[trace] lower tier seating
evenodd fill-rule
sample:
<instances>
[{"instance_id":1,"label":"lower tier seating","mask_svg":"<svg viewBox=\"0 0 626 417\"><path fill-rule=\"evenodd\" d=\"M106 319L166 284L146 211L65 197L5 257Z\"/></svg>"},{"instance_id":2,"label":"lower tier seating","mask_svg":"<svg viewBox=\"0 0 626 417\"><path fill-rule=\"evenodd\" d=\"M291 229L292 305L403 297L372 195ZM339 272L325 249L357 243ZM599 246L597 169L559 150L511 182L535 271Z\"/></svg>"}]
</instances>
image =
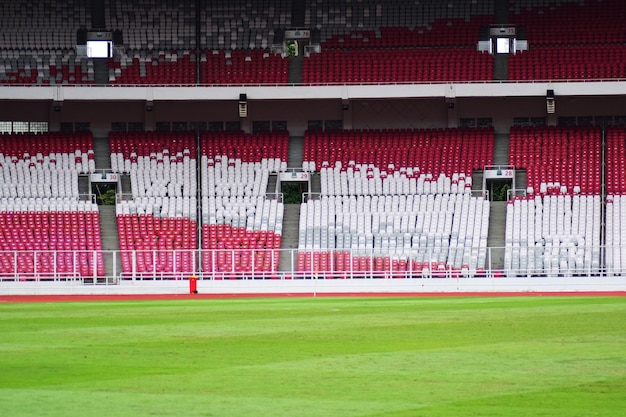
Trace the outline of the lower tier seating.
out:
<instances>
[{"instance_id":1,"label":"lower tier seating","mask_svg":"<svg viewBox=\"0 0 626 417\"><path fill-rule=\"evenodd\" d=\"M217 279L249 278L253 272L256 277L269 278L277 277L281 244L284 207L281 195L267 189L271 176L287 170L287 164L289 137L288 132L261 132L248 135L241 131L225 132L207 132L203 134L201 147L202 227L203 271L212 273Z\"/></svg>"},{"instance_id":2,"label":"lower tier seating","mask_svg":"<svg viewBox=\"0 0 626 417\"><path fill-rule=\"evenodd\" d=\"M203 272L212 272L219 278L240 278L251 272L274 276L278 268L279 250L281 246L282 226L284 207L280 195L266 194L269 177L268 161L274 161L265 159L256 163L230 159L225 155L216 159L202 156L203 197L202 204L202 248L216 250L212 252L204 252L202 263Z\"/></svg>"},{"instance_id":3,"label":"lower tier seating","mask_svg":"<svg viewBox=\"0 0 626 417\"><path fill-rule=\"evenodd\" d=\"M532 193L554 193L558 194L573 193L599 194L601 183L601 130L597 127L512 127L510 133L509 163L517 169L526 169L527 175L527 184Z\"/></svg>"},{"instance_id":4,"label":"lower tier seating","mask_svg":"<svg viewBox=\"0 0 626 417\"><path fill-rule=\"evenodd\" d=\"M98 207L94 204L74 199L50 198L1 198L0 203L0 276L18 276L23 279L43 279L55 277L64 277L71 278L104 276Z\"/></svg>"},{"instance_id":5,"label":"lower tier seating","mask_svg":"<svg viewBox=\"0 0 626 417\"><path fill-rule=\"evenodd\" d=\"M203 253L202 266L205 273L211 273L216 279L251 278L253 273L255 277L267 277L276 278L279 262L281 239L281 235L272 230L256 230L243 227L234 227L228 224L204 224L202 228L202 237L205 249L210 249Z\"/></svg>"},{"instance_id":6,"label":"lower tier seating","mask_svg":"<svg viewBox=\"0 0 626 417\"><path fill-rule=\"evenodd\" d=\"M311 200L302 204L299 229L299 239L298 272L345 276L348 271L356 266L357 275L394 276L420 276L432 273L475 275L485 270L489 212L489 202L481 197L472 197L468 191L462 194L446 194L347 195L335 196L323 195L317 200ZM348 254L352 250L352 259Z\"/></svg>"},{"instance_id":7,"label":"lower tier seating","mask_svg":"<svg viewBox=\"0 0 626 417\"><path fill-rule=\"evenodd\" d=\"M504 265L505 271L508 275L528 275L551 276L589 273L600 269L600 251L601 203L599 195L541 195L537 194L519 197L509 201L507 206Z\"/></svg>"},{"instance_id":8,"label":"lower tier seating","mask_svg":"<svg viewBox=\"0 0 626 417\"><path fill-rule=\"evenodd\" d=\"M110 137L111 165L115 172L129 173L131 194L117 204L116 208L120 246L122 253L122 268L124 276L179 278L188 276L197 270L196 250L197 246L197 200L196 149L193 134L185 132L138 132L134 133L112 133Z\"/></svg>"},{"instance_id":9,"label":"lower tier seating","mask_svg":"<svg viewBox=\"0 0 626 417\"><path fill-rule=\"evenodd\" d=\"M196 201L195 197L167 198L138 198L134 200L121 202L116 206L122 267L124 276L141 276L169 278L183 278L196 272L197 224L195 220Z\"/></svg>"},{"instance_id":10,"label":"lower tier seating","mask_svg":"<svg viewBox=\"0 0 626 417\"><path fill-rule=\"evenodd\" d=\"M489 203L482 197L472 196L472 171L490 164L493 151L493 129L429 129L421 130L388 130L321 132L306 132L305 139L303 169L310 172L320 171L322 195L301 205L299 237L298 273L305 274L343 275L352 268L361 276L428 276L432 273L443 275L475 275L484 273L486 261L486 243L489 215ZM351 258L348 250L354 251Z\"/></svg>"},{"instance_id":11,"label":"lower tier seating","mask_svg":"<svg viewBox=\"0 0 626 417\"><path fill-rule=\"evenodd\" d=\"M626 129L623 125L606 128L606 189L608 194L622 194L626 193L626 181L623 180L626 178Z\"/></svg>"},{"instance_id":12,"label":"lower tier seating","mask_svg":"<svg viewBox=\"0 0 626 417\"><path fill-rule=\"evenodd\" d=\"M322 131L305 131L303 159L303 169L307 172L319 171L324 167L339 168L345 170L356 165L370 165L390 175L397 171L401 173L412 171L413 175L429 174L436 178L442 173L449 177L456 173L463 173L466 177L471 176L473 169L481 170L492 163L494 144L494 131L490 128L461 128L457 129L401 129Z\"/></svg>"},{"instance_id":13,"label":"lower tier seating","mask_svg":"<svg viewBox=\"0 0 626 417\"><path fill-rule=\"evenodd\" d=\"M608 195L606 202L606 252L605 256L606 268L608 274L624 274L626 271L626 237L626 195Z\"/></svg>"}]
</instances>

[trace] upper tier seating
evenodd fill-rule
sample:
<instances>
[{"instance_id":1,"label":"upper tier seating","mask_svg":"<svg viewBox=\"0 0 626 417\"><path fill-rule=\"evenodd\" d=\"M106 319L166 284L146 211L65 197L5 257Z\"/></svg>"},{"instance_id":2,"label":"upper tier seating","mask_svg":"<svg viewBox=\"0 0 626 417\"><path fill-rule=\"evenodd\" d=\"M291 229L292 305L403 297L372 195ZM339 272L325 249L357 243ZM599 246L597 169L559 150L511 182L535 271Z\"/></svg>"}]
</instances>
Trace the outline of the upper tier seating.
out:
<instances>
[{"instance_id":1,"label":"upper tier seating","mask_svg":"<svg viewBox=\"0 0 626 417\"><path fill-rule=\"evenodd\" d=\"M626 36L626 28L623 23L623 18L626 12L626 3L620 0L518 0L511 2L508 21L515 25L525 27L530 45L547 46L580 45L591 44L595 45L610 44L622 44Z\"/></svg>"},{"instance_id":2,"label":"upper tier seating","mask_svg":"<svg viewBox=\"0 0 626 417\"><path fill-rule=\"evenodd\" d=\"M214 1L203 3L199 11L201 28L199 50L203 51L197 58L193 52L196 48L195 16L196 11L194 2L134 0L130 2L105 1L108 21L117 23L116 28L123 30L125 51L109 60L109 81L113 84L187 84L199 82L209 84L285 84L287 80L288 60L269 53L275 28L282 28L290 26L291 1L260 3L251 4L240 0L230 1ZM196 74L196 59L201 61L200 74Z\"/></svg>"},{"instance_id":3,"label":"upper tier seating","mask_svg":"<svg viewBox=\"0 0 626 417\"><path fill-rule=\"evenodd\" d=\"M109 74L109 84L196 84L196 71L195 56L189 52L175 51L171 52L139 50L135 51L123 52L108 60Z\"/></svg>"},{"instance_id":4,"label":"upper tier seating","mask_svg":"<svg viewBox=\"0 0 626 417\"><path fill-rule=\"evenodd\" d=\"M123 32L123 46L109 62L109 82L113 84L188 84L197 82L211 84L287 84L288 60L271 54L275 30L292 26L291 12L292 2L288 0L257 2L253 5L243 0L207 2L196 11L196 2L137 0L126 2L104 0L106 27ZM323 55L333 49L373 49L379 52L373 60L366 56L333 56L309 63L305 60L304 83L455 81L488 80L492 78L492 56L475 52L475 46L479 28L492 22L493 5L483 3L421 1L417 4L407 1L381 2L352 3L341 2L316 2L306 5L305 26L320 29ZM40 41L31 42L25 34L20 40L7 36L7 45L14 49L0 56L0 83L72 84L95 83L93 63L74 54L76 30L80 27L91 27L91 10L83 4L76 8L81 20L67 18L69 8L53 5L66 19L54 28L62 27L63 39L54 38L40 49ZM6 7L6 15L16 15L16 26L28 28L26 20L17 13L22 9ZM200 41L196 46L196 12L200 17ZM364 63L361 69L347 66L346 59ZM195 59L201 59L201 74L196 73ZM421 48L441 48L446 50L426 53ZM247 51L240 62L235 51ZM331 70L330 75L320 76L325 73L328 66ZM193 55L196 50L203 51L200 56ZM22 52L25 47L35 51ZM420 64L432 61L432 66ZM27 33L40 33L31 29ZM232 57L221 56L233 53Z\"/></svg>"},{"instance_id":5,"label":"upper tier seating","mask_svg":"<svg viewBox=\"0 0 626 417\"><path fill-rule=\"evenodd\" d=\"M266 194L270 174L287 170L288 132L268 132L250 135L242 132L206 132L202 138L201 176L202 180L202 248L211 250L203 253L202 265L203 271L212 273L218 278L244 278L253 270L257 276L276 277L281 243L284 206L278 195Z\"/></svg>"},{"instance_id":6,"label":"upper tier seating","mask_svg":"<svg viewBox=\"0 0 626 417\"><path fill-rule=\"evenodd\" d=\"M607 79L624 78L626 74L626 45L569 45L565 46L534 46L529 51L509 56L509 80L547 80L570 79Z\"/></svg>"},{"instance_id":7,"label":"upper tier seating","mask_svg":"<svg viewBox=\"0 0 626 417\"><path fill-rule=\"evenodd\" d=\"M321 29L321 53L310 55L304 62L302 82L306 84L329 83L373 83L467 81L489 80L493 79L493 58L488 54L475 51L479 28L491 22L492 6L462 2L456 4L431 1L419 2L396 1L362 3L328 2L311 3L307 15L308 26Z\"/></svg>"},{"instance_id":8,"label":"upper tier seating","mask_svg":"<svg viewBox=\"0 0 626 417\"><path fill-rule=\"evenodd\" d=\"M130 173L132 199L120 201L116 207L123 273L127 276L172 277L180 278L196 271L195 250L197 246L197 210L196 143L193 133L173 132L110 133L111 165L115 172Z\"/></svg>"},{"instance_id":9,"label":"upper tier seating","mask_svg":"<svg viewBox=\"0 0 626 417\"><path fill-rule=\"evenodd\" d=\"M417 2L409 0L349 2L333 0L308 3L305 18L305 26L320 29L321 41L329 47L340 47L351 48L361 43L362 47L393 47L438 46L475 46L480 26L488 25L493 22L493 2L471 2L455 0L443 2L436 0L424 0Z\"/></svg>"},{"instance_id":10,"label":"upper tier seating","mask_svg":"<svg viewBox=\"0 0 626 417\"><path fill-rule=\"evenodd\" d=\"M510 140L509 163L517 169L527 169L527 184L533 193L550 194L581 193L599 194L601 185L601 130L597 127L512 127L510 133Z\"/></svg>"},{"instance_id":11,"label":"upper tier seating","mask_svg":"<svg viewBox=\"0 0 626 417\"><path fill-rule=\"evenodd\" d=\"M591 0L584 2L568 0L554 1L537 1L528 0L514 3L509 14L509 22L525 28L530 50L510 56L509 65L509 79L516 80L596 79L623 78L626 74L626 47L623 42L626 37L626 28L623 23L626 12L626 3L620 0Z\"/></svg>"},{"instance_id":12,"label":"upper tier seating","mask_svg":"<svg viewBox=\"0 0 626 417\"><path fill-rule=\"evenodd\" d=\"M77 28L89 26L91 20L89 2L74 0L60 2L49 0L34 2L22 0L7 2L0 2L0 15L2 19L3 29L0 33L0 84L89 84L94 82L93 65L88 60L76 56L75 49Z\"/></svg>"},{"instance_id":13,"label":"upper tier seating","mask_svg":"<svg viewBox=\"0 0 626 417\"><path fill-rule=\"evenodd\" d=\"M250 50L218 51L203 51L200 56L200 83L207 84L286 84L288 80L288 59L275 54L270 54L268 50ZM197 57L192 53L180 51L165 52L140 50L120 54L113 58L109 59L109 83L114 84L193 84L197 82L196 69L196 63Z\"/></svg>"},{"instance_id":14,"label":"upper tier seating","mask_svg":"<svg viewBox=\"0 0 626 417\"><path fill-rule=\"evenodd\" d=\"M70 84L94 84L94 73L93 62L85 57L78 57L74 49L55 49L0 49L0 84L42 84L47 85Z\"/></svg>"},{"instance_id":15,"label":"upper tier seating","mask_svg":"<svg viewBox=\"0 0 626 417\"><path fill-rule=\"evenodd\" d=\"M299 251L297 268L300 273L321 273L327 276L345 276L350 269L358 276L378 276L393 277L461 274L474 275L485 269L489 203L481 197L471 197L471 175L473 169L482 169L491 163L493 148L493 129L448 129L444 130L390 130L319 132L306 132L303 168L307 171L321 171L321 198L305 202L301 207ZM351 258L347 249L356 250Z\"/></svg>"},{"instance_id":16,"label":"upper tier seating","mask_svg":"<svg viewBox=\"0 0 626 417\"><path fill-rule=\"evenodd\" d=\"M195 2L168 0L164 1L146 0L119 1L105 0L105 10L107 21L112 28L123 32L124 49L116 53L115 57L109 59L109 83L114 84L193 84L197 82L196 69L196 57L192 51L196 48L195 17Z\"/></svg>"},{"instance_id":17,"label":"upper tier seating","mask_svg":"<svg viewBox=\"0 0 626 417\"><path fill-rule=\"evenodd\" d=\"M205 84L286 84L288 80L289 59L275 54L271 54L269 50L257 49L256 50L208 51L201 56L201 82Z\"/></svg>"},{"instance_id":18,"label":"upper tier seating","mask_svg":"<svg viewBox=\"0 0 626 417\"><path fill-rule=\"evenodd\" d=\"M251 2L246 0L213 0L205 3L200 11L201 27L207 29L201 31L200 39L202 48L214 50L258 49L269 49L273 42L275 29L288 27L292 25L291 16L292 0L267 0Z\"/></svg>"},{"instance_id":19,"label":"upper tier seating","mask_svg":"<svg viewBox=\"0 0 626 417\"><path fill-rule=\"evenodd\" d=\"M340 50L330 50L317 54L312 55L304 61L303 74L303 83L395 83L428 81L429 82L490 80L492 77L493 57L486 53L481 53L469 48L441 48L439 49L376 49L344 51Z\"/></svg>"},{"instance_id":20,"label":"upper tier seating","mask_svg":"<svg viewBox=\"0 0 626 417\"><path fill-rule=\"evenodd\" d=\"M2 19L3 29L0 33L0 48L12 47L10 48L44 50L61 48L66 49L74 48L76 44L76 32L81 27L88 27L91 23L91 3L80 0L69 0L61 2L53 0L42 0L34 2L28 0L0 1L0 15Z\"/></svg>"},{"instance_id":21,"label":"upper tier seating","mask_svg":"<svg viewBox=\"0 0 626 417\"><path fill-rule=\"evenodd\" d=\"M493 22L493 6L484 3L423 1L419 2L405 1L378 2L374 1L353 3L331 1L309 3L306 15L307 27L319 29L321 37L321 53L311 55L304 60L303 83L382 83L464 81L491 80L493 76L493 59L489 54L477 52L476 47L480 28Z\"/></svg>"},{"instance_id":22,"label":"upper tier seating","mask_svg":"<svg viewBox=\"0 0 626 417\"><path fill-rule=\"evenodd\" d=\"M78 174L95 171L95 166L92 136L88 133L47 133L43 134L0 134L0 250L0 275L38 279L44 277L91 277L104 275L98 208L94 203L79 200Z\"/></svg>"},{"instance_id":23,"label":"upper tier seating","mask_svg":"<svg viewBox=\"0 0 626 417\"><path fill-rule=\"evenodd\" d=\"M121 30L123 34L124 46L132 50L184 50L189 51L195 48L195 18L196 12L195 7L196 1L162 0L104 0L104 7L107 24L111 30Z\"/></svg>"}]
</instances>

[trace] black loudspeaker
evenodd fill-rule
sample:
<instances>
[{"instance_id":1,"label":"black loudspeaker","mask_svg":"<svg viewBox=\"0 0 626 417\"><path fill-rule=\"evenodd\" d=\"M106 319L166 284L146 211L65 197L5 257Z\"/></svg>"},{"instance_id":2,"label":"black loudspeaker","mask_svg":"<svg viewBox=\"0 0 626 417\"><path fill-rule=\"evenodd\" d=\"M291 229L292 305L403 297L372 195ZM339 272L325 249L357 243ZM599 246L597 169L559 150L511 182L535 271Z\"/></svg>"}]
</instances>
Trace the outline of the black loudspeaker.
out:
<instances>
[{"instance_id":1,"label":"black loudspeaker","mask_svg":"<svg viewBox=\"0 0 626 417\"><path fill-rule=\"evenodd\" d=\"M285 30L282 28L276 28L274 32L274 38L273 43L276 44L282 44L285 38Z\"/></svg>"},{"instance_id":2,"label":"black loudspeaker","mask_svg":"<svg viewBox=\"0 0 626 417\"><path fill-rule=\"evenodd\" d=\"M311 35L310 40L311 44L317 44L321 43L321 32L319 28L315 28L311 30Z\"/></svg>"},{"instance_id":3,"label":"black loudspeaker","mask_svg":"<svg viewBox=\"0 0 626 417\"><path fill-rule=\"evenodd\" d=\"M247 95L245 94L240 94L239 99L239 106L238 104L240 118L244 118L247 117Z\"/></svg>"},{"instance_id":4,"label":"black loudspeaker","mask_svg":"<svg viewBox=\"0 0 626 417\"><path fill-rule=\"evenodd\" d=\"M76 44L79 45L86 45L87 43L87 30L84 28L82 28L77 31L77 35Z\"/></svg>"},{"instance_id":5,"label":"black loudspeaker","mask_svg":"<svg viewBox=\"0 0 626 417\"><path fill-rule=\"evenodd\" d=\"M123 45L124 43L123 36L123 32L120 30L114 30L112 38L114 46L115 45Z\"/></svg>"}]
</instances>

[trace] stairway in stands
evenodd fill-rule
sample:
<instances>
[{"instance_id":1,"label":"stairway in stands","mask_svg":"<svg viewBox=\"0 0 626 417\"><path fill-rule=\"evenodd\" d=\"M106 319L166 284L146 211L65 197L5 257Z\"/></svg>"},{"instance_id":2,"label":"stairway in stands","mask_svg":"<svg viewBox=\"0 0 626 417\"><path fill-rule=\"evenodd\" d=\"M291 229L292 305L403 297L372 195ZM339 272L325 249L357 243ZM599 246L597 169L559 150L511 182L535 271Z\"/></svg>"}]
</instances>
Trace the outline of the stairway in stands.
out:
<instances>
[{"instance_id":1,"label":"stairway in stands","mask_svg":"<svg viewBox=\"0 0 626 417\"><path fill-rule=\"evenodd\" d=\"M298 56L294 56L289 58L289 65L288 84L302 84L303 62L304 57L300 55Z\"/></svg>"},{"instance_id":2,"label":"stairway in stands","mask_svg":"<svg viewBox=\"0 0 626 417\"><path fill-rule=\"evenodd\" d=\"M103 250L105 251L104 258L105 276L112 276L116 273L120 273L121 260L118 251L120 250L115 206L109 206L99 205L99 213L101 236ZM114 271L114 261L113 257L115 257L115 264L118 270Z\"/></svg>"},{"instance_id":3,"label":"stairway in stands","mask_svg":"<svg viewBox=\"0 0 626 417\"><path fill-rule=\"evenodd\" d=\"M105 276L112 276L115 272L119 273L119 267L121 263L118 252L113 253L107 251L118 251L120 248L115 206L99 205L101 238L102 242L102 247L105 252L104 256ZM96 170L111 170L110 151L109 139L107 135L102 137L94 137L94 153ZM113 256L117 258L115 262L117 266L118 270L114 271L114 261Z\"/></svg>"},{"instance_id":4,"label":"stairway in stands","mask_svg":"<svg viewBox=\"0 0 626 417\"><path fill-rule=\"evenodd\" d=\"M297 28L303 28L305 25L307 2L302 0L292 0L291 23L292 27ZM304 57L300 55L294 57L290 57L289 64L289 73L288 84L301 84L302 82L303 61Z\"/></svg>"},{"instance_id":5,"label":"stairway in stands","mask_svg":"<svg viewBox=\"0 0 626 417\"><path fill-rule=\"evenodd\" d=\"M503 269L504 263L505 229L503 226L506 222L506 211L507 201L490 201L490 218L487 243L489 248L498 248L491 250L491 264L494 269ZM494 165L508 165L509 161L509 142L510 138L508 133L496 133L494 144ZM516 189L526 188L526 175L522 172L518 172L515 177Z\"/></svg>"},{"instance_id":6,"label":"stairway in stands","mask_svg":"<svg viewBox=\"0 0 626 417\"><path fill-rule=\"evenodd\" d=\"M290 271L292 267L291 251L283 250L286 249L293 249L297 248L298 240L298 235L300 212L300 204L287 204L284 206L283 221L283 230L281 250L282 250L279 263L279 271ZM295 266L295 259L293 259L294 264Z\"/></svg>"},{"instance_id":7,"label":"stairway in stands","mask_svg":"<svg viewBox=\"0 0 626 417\"><path fill-rule=\"evenodd\" d=\"M111 170L110 153L110 148L108 136L100 137L94 136L93 143L94 141L94 155L96 170Z\"/></svg>"},{"instance_id":8,"label":"stairway in stands","mask_svg":"<svg viewBox=\"0 0 626 417\"><path fill-rule=\"evenodd\" d=\"M283 218L283 233L281 243L281 249L294 249L298 247L298 235L300 215L300 204L285 204ZM291 136L289 142L288 169L301 169L302 165L303 149L304 138L301 136ZM292 269L292 260L290 256L291 252L283 251L280 258L279 265L279 271L287 271ZM317 176L318 184L318 193L319 191L319 176Z\"/></svg>"},{"instance_id":9,"label":"stairway in stands","mask_svg":"<svg viewBox=\"0 0 626 417\"><path fill-rule=\"evenodd\" d=\"M304 0L292 0L291 21L292 26L298 28L303 28L305 24L306 12L307 2Z\"/></svg>"},{"instance_id":10,"label":"stairway in stands","mask_svg":"<svg viewBox=\"0 0 626 417\"><path fill-rule=\"evenodd\" d=\"M91 3L91 28L107 28L107 23L105 17L105 9L104 0L93 0ZM94 79L94 83L97 85L107 85L109 80L107 59L93 59Z\"/></svg>"}]
</instances>

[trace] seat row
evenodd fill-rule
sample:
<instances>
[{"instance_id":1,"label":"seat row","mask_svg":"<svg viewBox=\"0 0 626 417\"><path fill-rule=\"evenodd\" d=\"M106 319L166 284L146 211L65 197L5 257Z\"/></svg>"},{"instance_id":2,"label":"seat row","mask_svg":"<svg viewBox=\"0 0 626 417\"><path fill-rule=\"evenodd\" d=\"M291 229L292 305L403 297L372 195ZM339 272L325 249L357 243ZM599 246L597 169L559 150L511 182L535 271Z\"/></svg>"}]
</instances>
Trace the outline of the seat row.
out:
<instances>
[{"instance_id":1,"label":"seat row","mask_svg":"<svg viewBox=\"0 0 626 417\"><path fill-rule=\"evenodd\" d=\"M188 275L195 272L196 268L195 256L197 229L197 223L188 217L162 217L151 214L118 214L117 217L123 275L148 275L152 277L167 276L167 277Z\"/></svg>"},{"instance_id":2,"label":"seat row","mask_svg":"<svg viewBox=\"0 0 626 417\"><path fill-rule=\"evenodd\" d=\"M386 170L381 172L376 166L361 166L355 165L354 168L349 167L345 172L339 168L322 168L320 172L322 194L327 195L405 195L447 193L457 194L462 193L471 193L472 183L472 177L456 173L449 177L442 173L437 178L433 178L432 174L419 174L419 168L410 168L396 171L389 175Z\"/></svg>"},{"instance_id":3,"label":"seat row","mask_svg":"<svg viewBox=\"0 0 626 417\"><path fill-rule=\"evenodd\" d=\"M510 200L507 205L504 265L505 271L511 275L569 275L577 273L581 274L600 270L601 201L599 195L551 195L547 196L531 195L526 197Z\"/></svg>"},{"instance_id":4,"label":"seat row","mask_svg":"<svg viewBox=\"0 0 626 417\"><path fill-rule=\"evenodd\" d=\"M626 129L622 126L615 126L606 128L606 154L605 158L606 162L606 188L608 194L626 194L626 184L623 179L626 178Z\"/></svg>"},{"instance_id":5,"label":"seat row","mask_svg":"<svg viewBox=\"0 0 626 417\"><path fill-rule=\"evenodd\" d=\"M626 268L626 231L626 195L613 195L611 194L607 196L606 205L606 252L605 256L606 260L606 269L609 274L624 275Z\"/></svg>"},{"instance_id":6,"label":"seat row","mask_svg":"<svg viewBox=\"0 0 626 417\"><path fill-rule=\"evenodd\" d=\"M123 276L179 276L195 271L197 263L193 252L197 247L197 171L195 138L191 132L121 132L110 134L111 164L115 172L129 173L132 199L119 201L116 208L121 253Z\"/></svg>"},{"instance_id":7,"label":"seat row","mask_svg":"<svg viewBox=\"0 0 626 417\"><path fill-rule=\"evenodd\" d=\"M282 224L284 212L284 206L276 199L268 199L264 196L250 197L241 195L236 197L227 197L217 196L203 197L202 212L202 223L212 225L220 225L224 224L256 231L271 231L279 235L282 235Z\"/></svg>"},{"instance_id":8,"label":"seat row","mask_svg":"<svg viewBox=\"0 0 626 417\"><path fill-rule=\"evenodd\" d=\"M416 82L471 81L484 81L493 79L493 58L490 54L478 52L474 47L465 49L408 49L348 50L331 50L312 55L304 60L302 80L303 84L336 83L393 83Z\"/></svg>"},{"instance_id":9,"label":"seat row","mask_svg":"<svg viewBox=\"0 0 626 417\"><path fill-rule=\"evenodd\" d=\"M530 45L551 46L556 49L566 45L595 45L618 44L622 43L626 32L624 28L622 16L626 13L626 7L623 1L617 0L605 0L601 2L593 1L582 2L573 0L551 0L543 1L522 0L511 3L508 21L525 28ZM585 30L569 30L574 27L585 28Z\"/></svg>"},{"instance_id":10,"label":"seat row","mask_svg":"<svg viewBox=\"0 0 626 417\"><path fill-rule=\"evenodd\" d=\"M415 129L344 131L305 131L303 158L303 169L308 172L319 171L325 166L335 167L345 170L351 167L355 169L359 165L372 165L381 171L386 170L388 175L401 170L408 172L410 167L414 174L419 173L430 174L436 178L442 173L449 177L456 173L463 173L467 176L471 176L473 170L481 170L492 163L494 143L494 133L492 128L464 128L460 129Z\"/></svg>"},{"instance_id":11,"label":"seat row","mask_svg":"<svg viewBox=\"0 0 626 417\"><path fill-rule=\"evenodd\" d=\"M574 191L574 187L578 187L582 193L599 193L601 184L601 129L597 127L513 127L510 131L509 163L517 169L525 169L527 173L527 184L536 192L546 187L548 183L558 183L570 193Z\"/></svg>"},{"instance_id":12,"label":"seat row","mask_svg":"<svg viewBox=\"0 0 626 417\"><path fill-rule=\"evenodd\" d=\"M240 132L207 132L201 137L202 219L202 248L208 250L203 253L202 269L213 273L216 278L243 278L251 273L275 276L278 270L283 221L284 205L279 196L268 195L269 172L279 172L286 169L289 137L287 132L265 132L251 135Z\"/></svg>"},{"instance_id":13,"label":"seat row","mask_svg":"<svg viewBox=\"0 0 626 417\"><path fill-rule=\"evenodd\" d=\"M605 46L572 44L571 46L537 46L523 52L512 55L509 59L509 67L508 80L548 80L571 79L617 79L622 78L626 72L626 46L621 44Z\"/></svg>"},{"instance_id":14,"label":"seat row","mask_svg":"<svg viewBox=\"0 0 626 417\"><path fill-rule=\"evenodd\" d=\"M0 199L0 276L17 276L27 279L33 277L75 277L104 276L104 270L98 208L95 204L82 201L63 199Z\"/></svg>"},{"instance_id":15,"label":"seat row","mask_svg":"<svg viewBox=\"0 0 626 417\"><path fill-rule=\"evenodd\" d=\"M387 257L419 262L441 262L447 267L461 269L464 265L474 272L485 267L489 210L489 202L481 198L451 194L431 194L427 195L363 196L322 196L320 200L312 200L302 204L299 228L299 249L306 261L308 253L315 252L321 254L350 249L355 256L370 256ZM317 263L309 264L309 271L331 271L326 269L330 265L322 265L323 256Z\"/></svg>"},{"instance_id":16,"label":"seat row","mask_svg":"<svg viewBox=\"0 0 626 417\"><path fill-rule=\"evenodd\" d=\"M288 157L289 133L285 131L262 132L251 134L240 131L225 131L223 132L204 132L201 137L201 155L207 157L207 163L215 163L219 162L230 165L236 165L240 163L269 163L273 161L269 169L273 171L285 171Z\"/></svg>"},{"instance_id":17,"label":"seat row","mask_svg":"<svg viewBox=\"0 0 626 417\"><path fill-rule=\"evenodd\" d=\"M457 278L464 277L485 276L485 269L481 267L472 269L469 264L463 264L460 268L454 267L443 262L420 261L402 256L395 257L366 254L359 255L349 251L319 252L312 251L308 252L301 251L297 253L296 268L297 275L307 278L341 279L350 278ZM478 259L480 253L487 249L476 249L468 259Z\"/></svg>"}]
</instances>

